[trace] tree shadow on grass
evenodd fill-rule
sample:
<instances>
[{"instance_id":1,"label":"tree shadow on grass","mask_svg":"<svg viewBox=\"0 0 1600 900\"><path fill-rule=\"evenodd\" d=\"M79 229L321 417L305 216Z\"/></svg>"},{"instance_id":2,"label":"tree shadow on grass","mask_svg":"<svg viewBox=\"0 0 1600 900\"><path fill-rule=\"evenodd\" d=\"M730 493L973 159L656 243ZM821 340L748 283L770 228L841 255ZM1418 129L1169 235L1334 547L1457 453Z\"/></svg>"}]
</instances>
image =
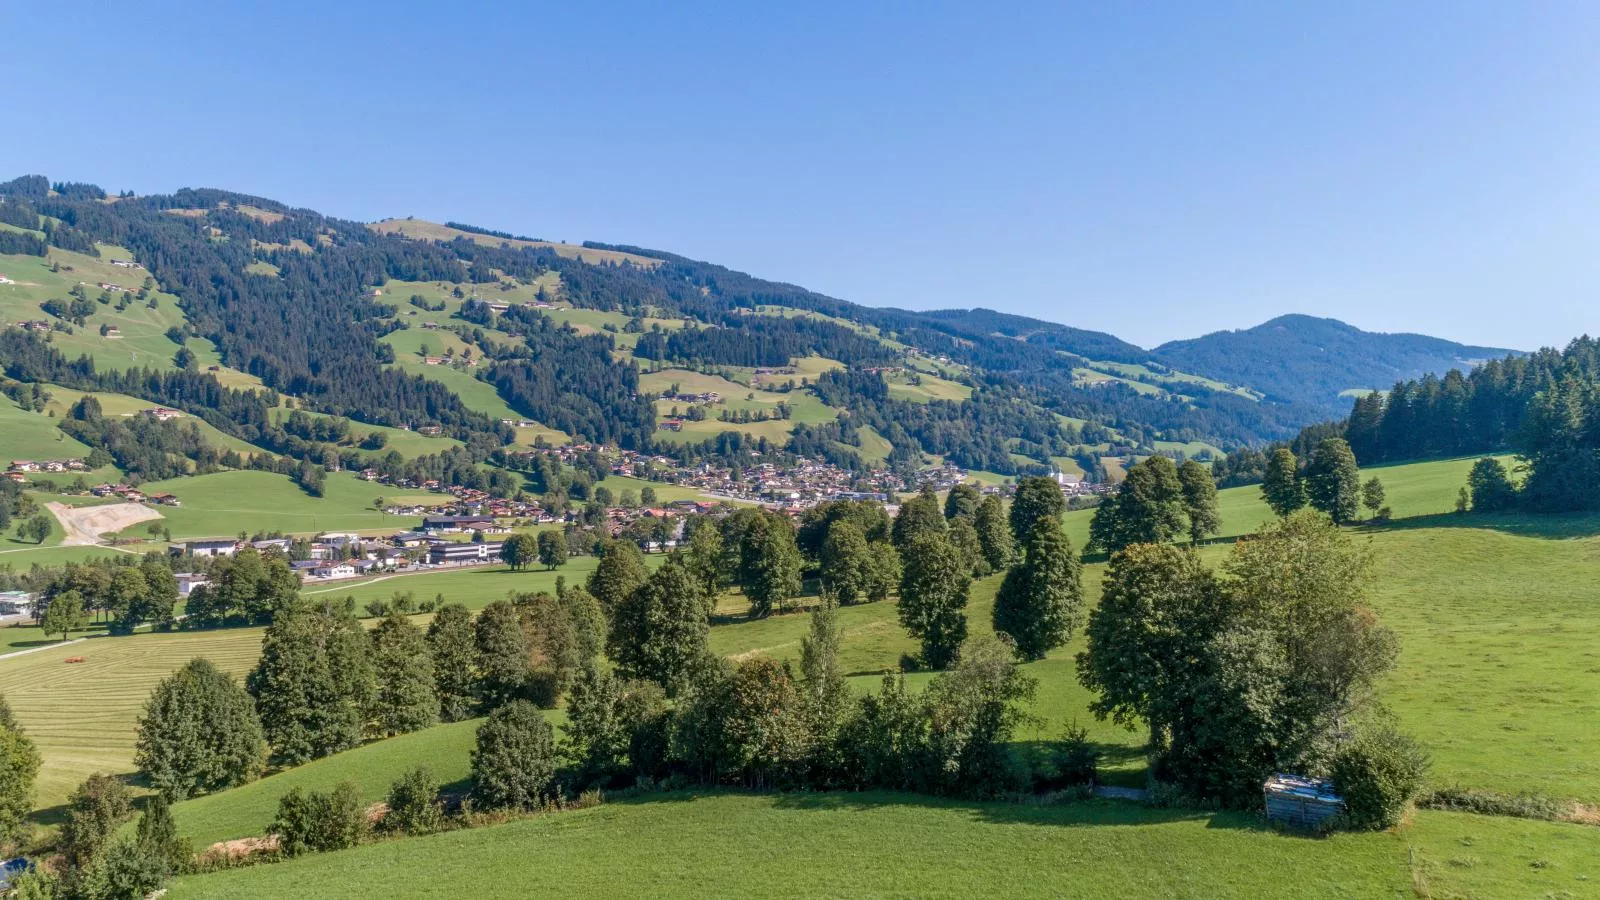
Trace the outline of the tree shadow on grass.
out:
<instances>
[{"instance_id":1,"label":"tree shadow on grass","mask_svg":"<svg viewBox=\"0 0 1600 900\"><path fill-rule=\"evenodd\" d=\"M1568 539L1589 537L1600 535L1600 514L1590 512L1558 514L1500 513L1470 513L1443 513L1394 519L1384 522L1372 522L1358 523L1359 530L1364 533L1426 529L1462 529L1489 530L1519 536L1549 539Z\"/></svg>"},{"instance_id":2,"label":"tree shadow on grass","mask_svg":"<svg viewBox=\"0 0 1600 900\"><path fill-rule=\"evenodd\" d=\"M13 653L19 651L63 643L60 639L54 638L44 639L25 641L19 641L0 651L0 653Z\"/></svg>"},{"instance_id":3,"label":"tree shadow on grass","mask_svg":"<svg viewBox=\"0 0 1600 900\"><path fill-rule=\"evenodd\" d=\"M1257 813L1152 806L1122 800L1096 799L1051 803L980 801L889 791L758 792L711 788L646 794L607 801L628 804L683 803L729 795L769 797L775 810L809 812L873 812L905 808L945 810L965 814L978 821L995 824L1065 828L1145 827L1184 822L1203 822L1206 828L1273 833L1280 832ZM1303 836L1296 832L1281 832L1290 836Z\"/></svg>"},{"instance_id":4,"label":"tree shadow on grass","mask_svg":"<svg viewBox=\"0 0 1600 900\"><path fill-rule=\"evenodd\" d=\"M1244 812L1224 812L1173 807L1155 807L1123 800L1093 799L1054 803L975 801L901 793L872 791L859 793L843 792L779 794L774 797L775 809L817 811L866 811L900 807L913 807L963 812L980 821L997 824L1066 828L1099 827L1141 827L1182 822L1204 821L1207 828L1265 831L1272 830L1258 815Z\"/></svg>"},{"instance_id":5,"label":"tree shadow on grass","mask_svg":"<svg viewBox=\"0 0 1600 900\"><path fill-rule=\"evenodd\" d=\"M66 821L68 816L68 806L65 802L54 806L35 810L30 817L33 822L40 826L47 827L63 825Z\"/></svg>"}]
</instances>

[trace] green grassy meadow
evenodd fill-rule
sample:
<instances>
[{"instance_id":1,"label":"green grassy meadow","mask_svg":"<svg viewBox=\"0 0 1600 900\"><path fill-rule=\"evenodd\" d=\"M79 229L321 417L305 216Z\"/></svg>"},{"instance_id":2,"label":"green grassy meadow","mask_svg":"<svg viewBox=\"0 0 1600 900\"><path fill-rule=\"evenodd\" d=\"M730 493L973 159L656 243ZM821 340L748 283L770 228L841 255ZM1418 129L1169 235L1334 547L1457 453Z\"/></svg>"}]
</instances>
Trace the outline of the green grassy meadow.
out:
<instances>
[{"instance_id":1,"label":"green grassy meadow","mask_svg":"<svg viewBox=\"0 0 1600 900\"><path fill-rule=\"evenodd\" d=\"M30 621L24 622L15 622L0 627L0 654L8 654L13 652L38 648L60 643L62 637L58 634L47 635ZM73 631L70 636L75 639L95 634L104 634L106 629L104 625L97 625L87 628Z\"/></svg>"},{"instance_id":2,"label":"green grassy meadow","mask_svg":"<svg viewBox=\"0 0 1600 900\"><path fill-rule=\"evenodd\" d=\"M0 686L18 719L38 746L44 761L36 786L36 809L48 809L64 802L71 790L92 772L125 773L131 771L137 720L150 693L163 678L193 658L203 657L241 678L259 657L262 629L250 628L188 633L153 633L117 638L95 638L75 644L0 660ZM66 659L79 657L83 662L67 664Z\"/></svg>"},{"instance_id":3,"label":"green grassy meadow","mask_svg":"<svg viewBox=\"0 0 1600 900\"><path fill-rule=\"evenodd\" d=\"M408 770L425 765L448 791L466 791L470 786L471 754L482 719L473 719L380 740L260 779L232 790L190 799L173 806L181 837L190 839L198 849L217 842L265 834L276 811L278 800L290 790L327 791L346 779L357 784L366 803L383 802L392 783ZM562 710L548 710L545 717L558 729L567 720Z\"/></svg>"},{"instance_id":4,"label":"green grassy meadow","mask_svg":"<svg viewBox=\"0 0 1600 900\"><path fill-rule=\"evenodd\" d=\"M90 448L59 430L56 419L21 408L9 397L0 395L0 451L0 461L8 462L13 459L53 459L82 458L88 455Z\"/></svg>"},{"instance_id":5,"label":"green grassy meadow","mask_svg":"<svg viewBox=\"0 0 1600 900\"><path fill-rule=\"evenodd\" d=\"M413 858L450 871L463 858L476 860L454 883L471 891L480 870L506 885L508 860L537 845L541 872L560 872L597 892L613 888L604 861L622 832L650 834L649 847L667 844L697 862L658 885L664 893L719 892L738 876L731 860L769 851L794 864L795 882L764 878L759 889L789 895L826 886L835 869L853 873L850 893L967 893L967 868L1009 893L1286 896L1265 873L1296 869L1295 896L1400 896L1410 891L1414 874L1437 896L1582 896L1600 852L1600 832L1579 826L1424 812L1396 833L1305 840L1262 831L1252 819L1098 803L1058 808L948 804L920 798L672 796L454 835L370 846L347 853L179 882L172 896L279 896L293 882L321 897L380 884L348 873L406 871ZM1593 586L1600 583L1600 519L1449 514L1470 459L1371 469L1386 483L1397 521L1351 528L1375 558L1371 606L1403 639L1399 666L1381 688L1381 698L1434 757L1431 783L1600 803L1600 756L1594 752L1594 723L1600 720L1600 612ZM236 674L248 668L259 647L259 629L101 639L0 661L0 683L47 757L38 806L50 808L90 771L128 772L137 712L155 681L193 656L205 655ZM446 782L465 769L470 739L448 726L372 745L256 785L181 805L179 829L206 840L249 833L276 796L264 785L323 784L356 773L371 799L408 764L427 761ZM1033 723L1018 732L1019 741L1056 738L1070 721L1088 728L1109 784L1144 784L1143 733L1093 720L1072 663L1082 634L1046 659L1023 667L1038 683ZM402 591L478 607L511 591L552 590L557 574L579 584L594 561L579 557L555 573L477 569L310 588L363 603ZM915 645L899 625L892 602L843 608L841 663L857 691L871 690ZM809 617L800 612L747 621L742 596L724 596L710 636L714 653L796 660ZM785 840L787 829L835 829L841 832L913 834L930 846L968 847L962 872L916 882L934 862L903 848L920 841L868 842L881 861L865 876L847 855L860 841ZM1225 536L1247 534L1269 517L1255 487L1221 492ZM974 583L967 612L972 634L988 633L998 575ZM1095 872L1056 882L1057 870L1078 858L1098 860ZM1096 602L1105 563L1085 565L1086 600ZM1230 549L1226 539L1201 549L1209 564L1220 565ZM1080 547L1089 514L1067 516ZM84 665L61 662L68 653L90 658ZM36 630L23 629L18 641L39 639ZM612 490L646 484L619 479ZM908 676L918 686L932 675Z\"/></svg>"},{"instance_id":6,"label":"green grassy meadow","mask_svg":"<svg viewBox=\"0 0 1600 900\"><path fill-rule=\"evenodd\" d=\"M408 769L426 765L444 785L466 780L470 773L470 751L474 745L476 728L483 720L471 720L439 726L371 743L251 782L230 790L187 800L174 805L174 816L182 835L201 849L215 842L264 834L275 813L278 799L290 790L327 791L343 780L356 781L368 803L382 801L390 784Z\"/></svg>"},{"instance_id":7,"label":"green grassy meadow","mask_svg":"<svg viewBox=\"0 0 1600 900\"><path fill-rule=\"evenodd\" d=\"M364 451L369 457L380 457L392 450L408 458L441 452L447 449L462 446L461 441L443 436L429 436L410 430L350 420L350 432L357 442L372 432L382 433L386 439L385 447L374 451ZM292 414L293 410L284 407L280 407L271 411L273 422L281 422ZM300 410L306 415L313 418L334 418L326 414L309 410Z\"/></svg>"},{"instance_id":8,"label":"green grassy meadow","mask_svg":"<svg viewBox=\"0 0 1600 900\"><path fill-rule=\"evenodd\" d=\"M1600 831L1573 826L1428 813L1398 832L1311 839L1278 834L1247 815L1152 809L1107 800L1056 806L966 803L895 794L750 795L673 793L649 796L482 829L373 844L340 853L310 855L295 861L178 879L170 898L436 897L443 885L464 896L527 896L559 886L564 897L654 896L1091 897L1410 897L1421 883L1435 896L1586 896L1600 874Z\"/></svg>"},{"instance_id":9,"label":"green grassy meadow","mask_svg":"<svg viewBox=\"0 0 1600 900\"><path fill-rule=\"evenodd\" d=\"M787 441L796 424L816 424L836 420L840 411L823 403L809 391L776 391L766 390L720 376L679 368L668 368L640 374L640 391L663 395L675 385L680 391L688 393L718 392L722 401L707 407L708 418L700 421L684 421L679 432L657 431L659 440L675 443L699 442L723 432L737 432L779 443ZM718 418L722 411L774 414L779 403L786 403L791 409L791 418L744 423L721 422ZM658 418L686 413L691 404L667 399L657 399L656 404ZM887 449L883 449L878 458L887 455Z\"/></svg>"},{"instance_id":10,"label":"green grassy meadow","mask_svg":"<svg viewBox=\"0 0 1600 900\"><path fill-rule=\"evenodd\" d=\"M916 377L917 383L913 384L911 376L906 374L897 374L885 377L888 382L888 393L891 398L925 403L935 400L960 401L971 397L973 391L970 386L926 373L918 373Z\"/></svg>"},{"instance_id":11,"label":"green grassy meadow","mask_svg":"<svg viewBox=\"0 0 1600 900\"><path fill-rule=\"evenodd\" d=\"M658 502L666 503L678 500L703 500L707 499L701 492L689 487L650 481L633 477L616 475L609 475L595 484L603 486L610 490L615 498L619 498L623 490L632 491L637 497L643 489L649 487L655 490Z\"/></svg>"},{"instance_id":12,"label":"green grassy meadow","mask_svg":"<svg viewBox=\"0 0 1600 900\"><path fill-rule=\"evenodd\" d=\"M286 533L308 534L329 530L352 531L395 531L417 524L413 519L386 515L372 505L379 496L390 502L396 501L435 504L448 499L447 495L418 492L396 492L383 485L367 482L348 473L330 473L326 480L325 495L319 498L308 495L285 476L260 471L243 470L180 478L144 485L145 492L170 492L182 501L181 507L161 507L163 523L171 529L174 539L232 536L242 531L250 532L280 530ZM142 533L144 522L135 528Z\"/></svg>"},{"instance_id":13,"label":"green grassy meadow","mask_svg":"<svg viewBox=\"0 0 1600 900\"><path fill-rule=\"evenodd\" d=\"M598 564L596 558L587 556L572 557L566 564L554 570L547 570L541 567L515 572L503 566L484 566L445 571L386 576L321 585L307 585L304 593L308 596L354 597L359 608L373 600L387 600L397 593L411 592L419 602L443 595L446 602L461 603L471 609L479 609L512 593L554 592L556 578L564 578L569 585L581 585ZM661 554L646 555L646 564L653 568L660 565L666 557Z\"/></svg>"},{"instance_id":14,"label":"green grassy meadow","mask_svg":"<svg viewBox=\"0 0 1600 900\"><path fill-rule=\"evenodd\" d=\"M54 346L71 359L83 354L94 358L97 369L174 368L173 356L180 347L164 335L169 328L182 325L186 321L173 295L153 290L157 308L149 309L145 302L134 300L120 312L115 308L124 290L117 290L106 305L97 302L84 327L73 325L73 334L53 333ZM11 323L29 320L57 321L40 309L40 304L52 298L70 302L69 290L81 283L91 303L102 295L101 283L115 284L135 294L148 274L144 269L125 269L110 265L111 258L131 259L131 251L110 245L99 245L100 258L50 247L46 257L0 255L0 270L15 283L0 285L0 321ZM118 336L103 336L98 332L102 324L118 329ZM60 268L52 273L52 263Z\"/></svg>"}]
</instances>

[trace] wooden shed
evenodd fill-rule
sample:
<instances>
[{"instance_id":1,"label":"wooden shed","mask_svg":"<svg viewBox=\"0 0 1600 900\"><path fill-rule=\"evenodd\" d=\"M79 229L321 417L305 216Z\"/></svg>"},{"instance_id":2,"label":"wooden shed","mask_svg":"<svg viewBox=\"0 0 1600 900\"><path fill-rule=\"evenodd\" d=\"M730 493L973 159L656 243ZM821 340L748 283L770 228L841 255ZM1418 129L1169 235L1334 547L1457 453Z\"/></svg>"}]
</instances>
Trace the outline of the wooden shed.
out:
<instances>
[{"instance_id":1,"label":"wooden shed","mask_svg":"<svg viewBox=\"0 0 1600 900\"><path fill-rule=\"evenodd\" d=\"M1332 782L1287 774L1275 774L1264 783L1266 813L1269 820L1302 829L1313 830L1320 828L1327 820L1341 811L1343 804L1342 798L1333 789Z\"/></svg>"}]
</instances>

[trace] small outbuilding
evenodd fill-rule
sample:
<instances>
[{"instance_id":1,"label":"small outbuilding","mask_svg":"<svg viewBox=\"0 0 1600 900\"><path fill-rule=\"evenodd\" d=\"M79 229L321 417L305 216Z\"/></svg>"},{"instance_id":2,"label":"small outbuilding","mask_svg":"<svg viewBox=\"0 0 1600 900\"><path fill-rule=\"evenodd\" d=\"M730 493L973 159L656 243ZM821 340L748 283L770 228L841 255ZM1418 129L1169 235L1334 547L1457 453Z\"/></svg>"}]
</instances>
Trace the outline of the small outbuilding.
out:
<instances>
[{"instance_id":1,"label":"small outbuilding","mask_svg":"<svg viewBox=\"0 0 1600 900\"><path fill-rule=\"evenodd\" d=\"M1270 821L1305 830L1317 830L1328 820L1343 809L1343 798L1335 792L1331 782L1288 774L1275 774L1264 783L1266 815Z\"/></svg>"}]
</instances>

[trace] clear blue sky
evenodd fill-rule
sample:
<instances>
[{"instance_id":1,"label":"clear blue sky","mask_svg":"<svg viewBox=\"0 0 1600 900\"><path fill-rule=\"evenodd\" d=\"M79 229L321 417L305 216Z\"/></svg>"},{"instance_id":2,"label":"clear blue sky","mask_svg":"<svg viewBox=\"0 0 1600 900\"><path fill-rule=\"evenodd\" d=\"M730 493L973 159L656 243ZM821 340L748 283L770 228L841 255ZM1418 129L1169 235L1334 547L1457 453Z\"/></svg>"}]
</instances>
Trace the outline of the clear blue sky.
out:
<instances>
[{"instance_id":1,"label":"clear blue sky","mask_svg":"<svg viewBox=\"0 0 1600 900\"><path fill-rule=\"evenodd\" d=\"M247 9L242 4L10 4L5 16L5 78L0 80L0 178L30 172L149 194L191 185L230 188L361 220L401 215L458 220L555 239L626 242L678 252L869 304L924 308L982 305L1111 332L1145 346L1293 312L1330 315L1376 331L1415 330L1476 343L1529 348L1600 330L1600 5L1593 2L1452 2L957 4L687 4L278 3Z\"/></svg>"}]
</instances>

